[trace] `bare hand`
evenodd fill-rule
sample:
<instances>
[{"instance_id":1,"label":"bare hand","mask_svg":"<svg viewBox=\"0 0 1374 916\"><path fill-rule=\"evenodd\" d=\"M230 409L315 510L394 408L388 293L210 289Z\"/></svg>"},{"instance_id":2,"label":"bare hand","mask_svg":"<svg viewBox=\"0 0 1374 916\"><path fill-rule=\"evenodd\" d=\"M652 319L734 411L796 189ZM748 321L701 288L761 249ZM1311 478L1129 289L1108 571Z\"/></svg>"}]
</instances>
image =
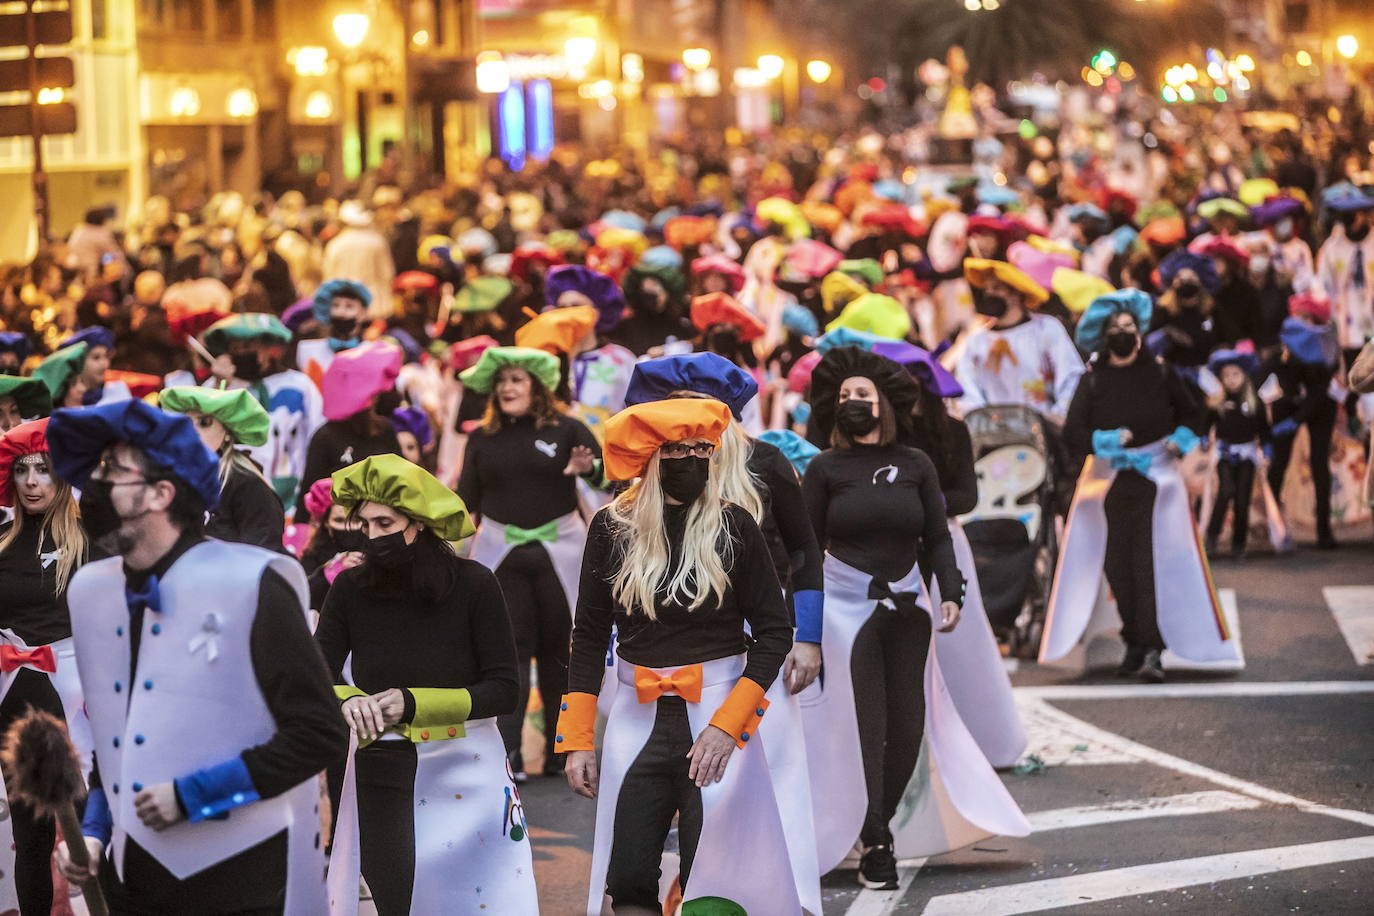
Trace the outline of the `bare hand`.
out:
<instances>
[{"instance_id":1,"label":"bare hand","mask_svg":"<svg viewBox=\"0 0 1374 916\"><path fill-rule=\"evenodd\" d=\"M943 601L940 606L940 623L936 631L944 633L955 629L961 617L961 608L957 603L950 601Z\"/></svg>"},{"instance_id":2,"label":"bare hand","mask_svg":"<svg viewBox=\"0 0 1374 916\"><path fill-rule=\"evenodd\" d=\"M371 696L357 696L349 699L342 705L341 710L346 722L361 741L375 740L385 729L385 716L376 698Z\"/></svg>"},{"instance_id":3,"label":"bare hand","mask_svg":"<svg viewBox=\"0 0 1374 916\"><path fill-rule=\"evenodd\" d=\"M227 354L221 354L214 359L210 366L211 373L214 378L226 381L232 381L235 377L235 371L232 358Z\"/></svg>"},{"instance_id":4,"label":"bare hand","mask_svg":"<svg viewBox=\"0 0 1374 916\"><path fill-rule=\"evenodd\" d=\"M385 691L375 694L371 698L377 702L382 713L384 725L388 728L399 723L404 714L405 704L404 694L397 688L391 688Z\"/></svg>"},{"instance_id":5,"label":"bare hand","mask_svg":"<svg viewBox=\"0 0 1374 916\"><path fill-rule=\"evenodd\" d=\"M1122 446L1128 446L1133 440L1133 434L1129 429L1123 428L1119 432L1119 441Z\"/></svg>"},{"instance_id":6,"label":"bare hand","mask_svg":"<svg viewBox=\"0 0 1374 916\"><path fill-rule=\"evenodd\" d=\"M566 476L584 476L592 471L594 464L594 454L588 446L575 446L572 450L570 459L562 473Z\"/></svg>"},{"instance_id":7,"label":"bare hand","mask_svg":"<svg viewBox=\"0 0 1374 916\"><path fill-rule=\"evenodd\" d=\"M1180 459L1184 456L1182 450L1174 441L1167 441L1165 445L1165 449L1168 454L1175 459Z\"/></svg>"},{"instance_id":8,"label":"bare hand","mask_svg":"<svg viewBox=\"0 0 1374 916\"><path fill-rule=\"evenodd\" d=\"M158 831L164 830L184 819L177 800L175 785L171 782L166 782L146 789L138 793L134 799L135 811L140 820L147 826Z\"/></svg>"},{"instance_id":9,"label":"bare hand","mask_svg":"<svg viewBox=\"0 0 1374 916\"><path fill-rule=\"evenodd\" d=\"M595 751L586 750L568 752L565 768L565 774L569 787L577 794L590 799L596 799L599 777Z\"/></svg>"},{"instance_id":10,"label":"bare hand","mask_svg":"<svg viewBox=\"0 0 1374 916\"><path fill-rule=\"evenodd\" d=\"M58 869L68 881L74 884L80 884L97 876L105 848L99 839L83 835L88 863L85 867L79 867L72 861L65 841L58 843L55 852Z\"/></svg>"},{"instance_id":11,"label":"bare hand","mask_svg":"<svg viewBox=\"0 0 1374 916\"><path fill-rule=\"evenodd\" d=\"M708 725L700 734L687 755L690 761L688 778L693 780L697 787L705 787L713 783L718 783L723 777L728 760L736 745L735 740L723 730L713 725Z\"/></svg>"},{"instance_id":12,"label":"bare hand","mask_svg":"<svg viewBox=\"0 0 1374 916\"><path fill-rule=\"evenodd\" d=\"M817 643L803 642L795 642L784 663L782 670L782 676L790 694L798 694L809 686L819 674L822 661L821 647Z\"/></svg>"},{"instance_id":13,"label":"bare hand","mask_svg":"<svg viewBox=\"0 0 1374 916\"><path fill-rule=\"evenodd\" d=\"M331 562L337 563L343 568L352 568L361 564L365 558L364 554L358 551L346 551L336 555Z\"/></svg>"}]
</instances>

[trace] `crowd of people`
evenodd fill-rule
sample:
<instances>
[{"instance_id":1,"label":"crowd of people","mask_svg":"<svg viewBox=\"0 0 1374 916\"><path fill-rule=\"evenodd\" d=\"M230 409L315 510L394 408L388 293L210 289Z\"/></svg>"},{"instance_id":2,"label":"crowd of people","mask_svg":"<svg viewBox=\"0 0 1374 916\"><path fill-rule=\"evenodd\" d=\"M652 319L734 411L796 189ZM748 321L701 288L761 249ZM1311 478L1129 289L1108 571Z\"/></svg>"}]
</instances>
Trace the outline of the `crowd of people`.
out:
<instances>
[{"instance_id":1,"label":"crowd of people","mask_svg":"<svg viewBox=\"0 0 1374 916\"><path fill-rule=\"evenodd\" d=\"M155 199L117 231L105 209L0 283L0 668L0 728L39 708L65 719L87 783L82 837L64 837L19 798L0 825L0 905L33 916L61 908L63 880L103 894L115 913L356 913L361 877L380 914L539 911L521 783L542 772L598 805L586 912L718 914L821 913L820 876L848 862L866 888L896 889L897 862L1031 829L995 772L1018 761L1026 743L1001 657L1017 639L1052 664L1100 630L1121 631L1121 676L1162 683L1167 663L1239 670L1239 634L1217 600L1210 559L1247 556L1253 503L1272 551L1286 553L1309 521L1319 550L1368 503L1340 489L1363 469L1374 374L1374 173L1358 155L1319 169L1292 135L1145 149L1125 131L1111 142L1009 143L974 172L913 165L900 135L722 145L583 161L570 153L514 173L495 159L463 186L421 189L374 183L365 197L311 206L297 193L249 202L225 192L191 215ZM1041 583L1020 583L1008 617L990 579L989 519L1053 549ZM1037 434L1008 453L987 435L1023 422ZM677 825L677 873L662 874L664 842Z\"/></svg>"}]
</instances>

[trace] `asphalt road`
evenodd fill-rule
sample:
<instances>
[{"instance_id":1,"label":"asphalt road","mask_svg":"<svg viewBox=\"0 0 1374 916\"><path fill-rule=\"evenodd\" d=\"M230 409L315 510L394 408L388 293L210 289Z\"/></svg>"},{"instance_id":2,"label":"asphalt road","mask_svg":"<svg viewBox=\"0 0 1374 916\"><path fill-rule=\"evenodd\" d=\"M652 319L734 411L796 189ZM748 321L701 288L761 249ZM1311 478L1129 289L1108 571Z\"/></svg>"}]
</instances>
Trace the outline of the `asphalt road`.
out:
<instances>
[{"instance_id":1,"label":"asphalt road","mask_svg":"<svg viewBox=\"0 0 1374 916\"><path fill-rule=\"evenodd\" d=\"M1040 772L1002 777L1037 830L1025 839L996 838L905 868L900 892L860 892L852 871L836 870L823 880L824 916L878 916L885 913L1056 913L1374 914L1374 664L1358 664L1374 646L1374 544L1353 538L1331 553L1303 549L1284 557L1265 556L1214 565L1219 588L1233 592L1248 667L1239 675L1172 673L1163 689L1115 680L1109 669L1120 650L1102 640L1089 649L1090 670L1052 670L1024 664L1011 674L1035 754L1047 764ZM551 916L583 913L595 804L572 795L561 779L533 777L521 789L533 838L542 912ZM1332 604L1341 605L1351 639L1344 637Z\"/></svg>"}]
</instances>

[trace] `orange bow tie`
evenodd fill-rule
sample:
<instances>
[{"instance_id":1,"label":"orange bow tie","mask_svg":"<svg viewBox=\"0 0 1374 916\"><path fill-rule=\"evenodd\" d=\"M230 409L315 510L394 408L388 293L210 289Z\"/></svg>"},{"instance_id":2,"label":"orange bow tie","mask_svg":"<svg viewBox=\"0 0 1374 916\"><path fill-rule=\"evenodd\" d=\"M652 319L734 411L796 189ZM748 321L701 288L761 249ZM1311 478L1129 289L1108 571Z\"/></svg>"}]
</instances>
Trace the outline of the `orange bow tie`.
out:
<instances>
[{"instance_id":1,"label":"orange bow tie","mask_svg":"<svg viewBox=\"0 0 1374 916\"><path fill-rule=\"evenodd\" d=\"M656 701L659 697L670 694L675 694L688 702L695 703L700 702L702 690L702 665L696 664L676 669L669 674L661 675L650 669L636 666L634 672L634 683L640 704Z\"/></svg>"}]
</instances>

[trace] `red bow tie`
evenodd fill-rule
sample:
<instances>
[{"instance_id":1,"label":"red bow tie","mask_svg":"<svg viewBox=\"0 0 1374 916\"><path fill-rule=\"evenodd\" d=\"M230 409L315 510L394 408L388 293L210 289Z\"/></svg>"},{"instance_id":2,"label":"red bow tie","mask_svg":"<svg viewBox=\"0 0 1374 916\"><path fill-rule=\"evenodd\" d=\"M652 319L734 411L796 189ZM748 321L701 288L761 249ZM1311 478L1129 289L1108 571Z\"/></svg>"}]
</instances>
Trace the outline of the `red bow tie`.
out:
<instances>
[{"instance_id":1,"label":"red bow tie","mask_svg":"<svg viewBox=\"0 0 1374 916\"><path fill-rule=\"evenodd\" d=\"M20 667L26 666L52 674L56 672L56 658L51 646L46 645L27 650L20 649L8 644L2 644L0 648L0 672L8 673Z\"/></svg>"}]
</instances>

